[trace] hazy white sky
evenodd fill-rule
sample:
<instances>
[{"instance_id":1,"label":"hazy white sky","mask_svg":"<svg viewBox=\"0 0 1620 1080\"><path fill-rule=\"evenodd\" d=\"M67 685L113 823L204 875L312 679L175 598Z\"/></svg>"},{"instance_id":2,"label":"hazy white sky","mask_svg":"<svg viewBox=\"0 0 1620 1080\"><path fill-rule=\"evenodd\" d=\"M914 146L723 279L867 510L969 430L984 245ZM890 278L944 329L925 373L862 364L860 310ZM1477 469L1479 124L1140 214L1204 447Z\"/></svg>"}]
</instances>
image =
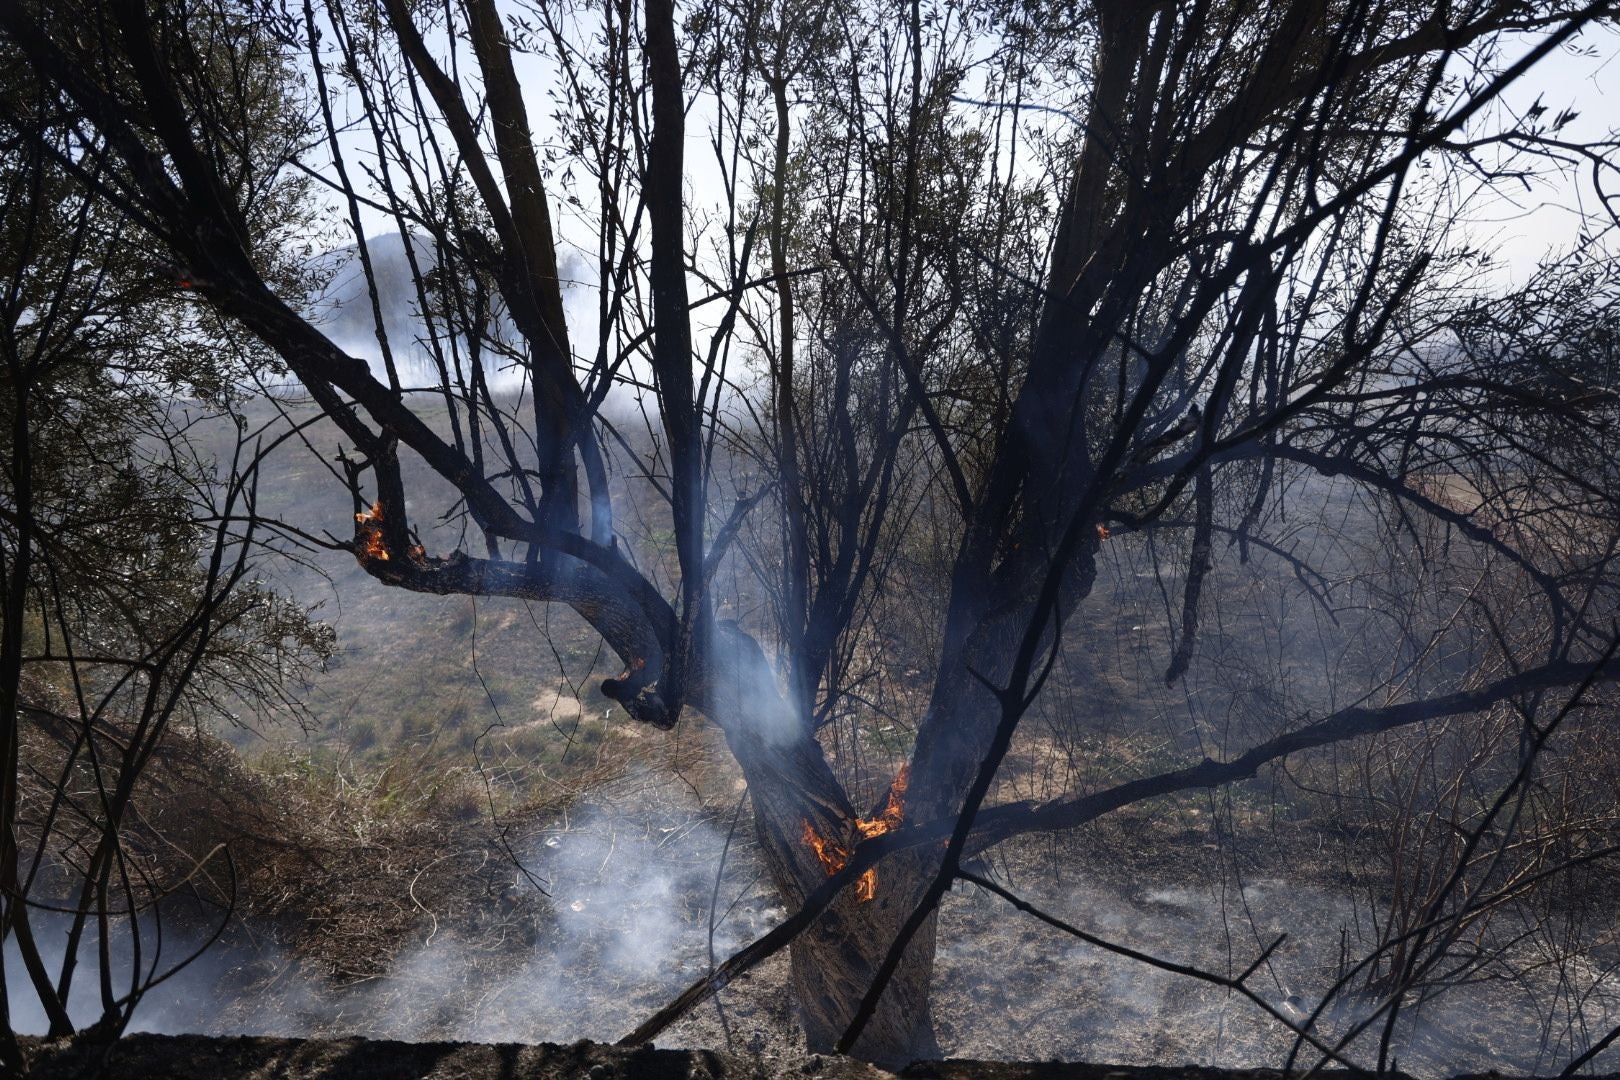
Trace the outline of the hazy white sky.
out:
<instances>
[{"instance_id":1,"label":"hazy white sky","mask_svg":"<svg viewBox=\"0 0 1620 1080\"><path fill-rule=\"evenodd\" d=\"M1580 113L1562 132L1573 143L1616 138L1620 114L1620 34L1609 26L1591 27L1568 48L1548 55L1508 91L1504 104L1521 115L1539 96L1549 118L1568 107ZM1487 242L1503 255L1504 280L1520 281L1546 254L1567 251L1577 242L1584 210L1602 214L1589 167L1583 165L1576 176L1548 174L1528 191L1520 184L1499 184L1495 202L1482 205L1477 224ZM1605 177L1609 192L1620 197L1620 176ZM1620 214L1620 200L1612 206Z\"/></svg>"},{"instance_id":2,"label":"hazy white sky","mask_svg":"<svg viewBox=\"0 0 1620 1080\"><path fill-rule=\"evenodd\" d=\"M1498 183L1469 199L1465 213L1480 245L1500 253L1499 272L1480 280L1488 288L1522 282L1546 255L1566 252L1578 242L1584 212L1602 212L1589 166L1560 173L1548 163L1540 163L1541 179L1528 189L1519 182ZM1506 95L1504 108L1521 115L1539 96L1549 118L1567 107L1580 114L1562 133L1572 141L1584 142L1616 137L1615 106L1620 102L1620 31L1597 26L1541 62ZM576 169L583 209L564 205L561 187L554 178L550 190L559 237L559 259L586 276L594 273L594 202L588 176ZM720 201L719 180L707 127L714 108L701 99L694 105L688 124L686 188L695 216ZM555 85L555 65L529 54L516 58L528 93L530 116L541 144L555 141L546 89ZM575 327L576 343L594 339L595 301L585 296L593 282L586 281L569 306L570 323L585 323ZM395 231L398 225L375 211L364 210L363 226L370 235ZM353 129L343 140L359 161L371 157L370 136ZM1496 126L1511 122L1502 112L1484 117L1481 123ZM1058 119L1025 113L1029 124L1063 123ZM1620 194L1620 177L1605 177L1611 190ZM1518 42L1514 53L1522 55L1533 43Z\"/></svg>"}]
</instances>

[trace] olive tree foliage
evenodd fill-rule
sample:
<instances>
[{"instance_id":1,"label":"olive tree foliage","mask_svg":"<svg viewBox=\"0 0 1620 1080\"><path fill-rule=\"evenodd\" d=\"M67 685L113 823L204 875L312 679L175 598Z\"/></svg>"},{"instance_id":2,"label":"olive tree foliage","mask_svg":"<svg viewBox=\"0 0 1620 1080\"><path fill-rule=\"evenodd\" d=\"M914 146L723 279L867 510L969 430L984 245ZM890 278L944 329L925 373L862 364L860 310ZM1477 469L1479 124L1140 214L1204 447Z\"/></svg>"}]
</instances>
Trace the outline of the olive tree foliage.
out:
<instances>
[{"instance_id":1,"label":"olive tree foliage","mask_svg":"<svg viewBox=\"0 0 1620 1080\"><path fill-rule=\"evenodd\" d=\"M1513 704L1533 720L1543 697L1590 674L1613 606L1613 291L1595 219L1586 247L1505 296L1479 286L1490 257L1456 211L1536 163L1574 163L1607 179L1611 146L1569 142L1568 115L1498 109L1512 83L1613 10L1606 3L1382 3L1371 0L1045 4L548 3L289 3L253 10L307 90L317 129L297 158L348 220L363 271L375 221L398 233L412 265L423 338L391 341L375 287L375 361L346 352L305 315L253 234L241 170L264 133L227 125L197 88L193 3L52 5L82 31L53 36L40 8L13 4L0 22L31 72L77 111L61 160L111 208L154 236L212 312L274 352L337 428L357 511L350 550L379 581L424 592L512 596L571 605L624 661L602 690L633 720L666 729L700 714L719 727L747 782L770 880L797 913L629 1036L642 1040L774 950L791 945L793 985L810 1042L892 1062L930 1051L934 910L968 854L1018 834L1074 827L1144 798L1231 783L1310 748ZM1216 542L1287 562L1285 507L1322 497L1324 477L1387 509L1419 561L1458 570L1429 578L1382 677L1244 729L1224 753L1099 789L987 803L1004 757L1078 619L1096 616L1099 561L1149 543L1177 593L1161 679L1184 679L1205 636ZM878 703L912 730L903 829L872 827L903 785L837 771L840 718L870 707L895 619L908 619L923 692ZM429 551L413 530L403 455L447 480L456 501L425 513L462 515L468 542ZM768 595L767 617L720 618L718 573L743 561ZM631 545L626 483L668 507L662 549ZM652 451L639 451L609 413L628 397L648 415ZM1493 589L1459 585L1483 566Z\"/></svg>"},{"instance_id":2,"label":"olive tree foliage","mask_svg":"<svg viewBox=\"0 0 1620 1080\"><path fill-rule=\"evenodd\" d=\"M143 776L174 730L228 723L282 691L301 668L330 654L331 634L253 575L264 545L254 514L257 433L240 430L233 460L213 461L191 436L199 424L238 426L232 404L274 356L233 336L153 258L153 241L140 222L85 181L106 176L105 147L80 142L82 115L25 66L8 39L1 79L0 190L8 210L0 230L0 448L0 571L4 578L0 655L0 860L5 940L2 1057L8 1070L20 1066L14 1022L20 1012L42 1012L52 1035L68 1034L87 1017L110 1037L123 1030L145 992L190 961L163 937L163 900L184 888L215 907L234 899L227 851L172 853L139 811ZM296 231L307 216L297 186L276 188L257 162L232 177L268 256L276 230ZM222 117L252 115L267 125L284 108L277 73L231 50L204 45L200 63L233 64L252 92L234 113L212 98ZM281 286L296 289L301 273L289 265ZM49 27L53 35L72 37L65 23ZM229 84L212 71L216 95Z\"/></svg>"}]
</instances>

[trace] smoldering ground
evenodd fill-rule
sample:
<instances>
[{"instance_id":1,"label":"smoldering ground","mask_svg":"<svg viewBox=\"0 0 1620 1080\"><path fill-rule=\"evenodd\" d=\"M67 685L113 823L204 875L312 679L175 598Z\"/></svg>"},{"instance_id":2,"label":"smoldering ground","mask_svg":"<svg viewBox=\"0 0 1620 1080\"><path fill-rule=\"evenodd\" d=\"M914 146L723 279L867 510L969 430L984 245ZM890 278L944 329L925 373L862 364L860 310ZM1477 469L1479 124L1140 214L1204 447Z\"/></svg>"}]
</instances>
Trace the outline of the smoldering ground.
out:
<instances>
[{"instance_id":1,"label":"smoldering ground","mask_svg":"<svg viewBox=\"0 0 1620 1080\"><path fill-rule=\"evenodd\" d=\"M766 927L766 906L746 875L746 861L709 820L675 806L647 815L631 815L609 805L589 804L529 837L516 852L525 870L550 893L531 919L519 924L512 939L496 943L451 927L430 927L425 938L401 953L388 975L340 996L331 1015L316 1018L321 1029L404 1039L450 1038L483 1041L534 1041L613 1040L708 966L717 874L721 883L713 924L713 949L720 958Z\"/></svg>"},{"instance_id":2,"label":"smoldering ground","mask_svg":"<svg viewBox=\"0 0 1620 1080\"><path fill-rule=\"evenodd\" d=\"M942 917L938 1004L944 1042L953 1048L972 1041L974 1056L1207 1065L1232 1068L1273 1067L1285 1061L1294 1036L1253 1004L1230 990L1154 968L1085 943L1013 910L1000 898L973 887L956 890ZM1034 871L1018 893L1047 912L1083 930L1163 959L1229 977L1238 975L1282 934L1288 938L1246 983L1297 1024L1321 1006L1347 965L1374 947L1375 928L1366 900L1340 889L1275 878L1244 880L1214 874L1192 885L1132 876L1128 854L1113 868L1091 859L1062 878ZM1411 1006L1395 1031L1394 1058L1400 1069L1419 1076L1442 1076L1475 1069L1554 1073L1576 1052L1620 1021L1620 989L1609 975L1581 960L1557 962L1529 936L1508 949L1500 966ZM1378 998L1353 981L1324 1006L1317 1029L1330 1044L1371 1013ZM1350 1061L1374 1066L1381 1025L1375 1024L1347 1051ZM1514 918L1491 932L1500 945L1525 927ZM1507 977L1508 967L1536 968L1538 975ZM1584 1014L1577 1023L1568 1009L1579 998ZM1561 979L1572 993L1556 1007ZM1193 863L1212 852L1186 852ZM1306 1047L1301 1063L1317 1060Z\"/></svg>"},{"instance_id":3,"label":"smoldering ground","mask_svg":"<svg viewBox=\"0 0 1620 1080\"><path fill-rule=\"evenodd\" d=\"M345 983L310 972L265 937L238 933L142 1002L135 1031L521 1042L615 1039L708 967L711 955L722 958L784 917L767 894L743 827L728 837L728 820L665 796L648 809L609 798L594 800L528 834L514 851L548 892L501 937L423 916L419 932L376 977ZM1101 950L1044 925L976 887L960 886L945 899L935 1003L942 1045L951 1056L1258 1067L1281 1064L1291 1035L1238 995ZM1281 933L1289 938L1248 984L1291 1016L1312 1011L1342 969L1346 949L1365 949L1372 926L1367 901L1340 888L1222 870L1224 853L1196 838L1160 844L1151 866L1132 857L1141 836L1098 829L1055 858L1050 846L1009 846L992 860L992 875L1044 910L1087 931L1170 960L1229 975L1241 970ZM1586 959L1554 965L1543 960L1539 975L1471 980L1410 1009L1396 1032L1395 1057L1401 1069L1423 1077L1490 1068L1547 1074L1620 1019L1620 995L1606 971ZM663 1043L790 1058L801 1045L787 1001L781 960L733 986L666 1036ZM1366 1013L1368 999L1349 996L1323 1013L1323 1031L1337 1034ZM74 1001L76 1021L94 1019L95 957L87 954ZM19 1029L43 1030L43 1018L18 1007L28 996L16 963L6 965ZM1509 945L1513 967L1534 967L1536 940ZM1365 1065L1376 1055L1376 1027L1351 1054ZM1162 874L1163 858L1185 858L1179 879ZM1511 919L1492 933L1512 937ZM39 936L55 943L48 921ZM515 888L523 873L507 866Z\"/></svg>"},{"instance_id":4,"label":"smoldering ground","mask_svg":"<svg viewBox=\"0 0 1620 1080\"><path fill-rule=\"evenodd\" d=\"M616 1038L692 978L783 916L757 886L758 869L742 843L695 808L695 800L668 799L668 778L656 798L639 802L661 784L642 774L619 780L558 818L509 841L513 862L456 878L467 887L487 892L455 906L475 917L441 917L417 889L421 871L403 881L404 901L418 906L417 933L371 974L357 979L329 977L279 943L296 935L239 925L215 948L147 994L132 1029L165 1033L256 1034L287 1036L352 1035L410 1040L563 1041ZM82 945L70 1013L81 1026L99 1018L99 965L93 936ZM17 1030L42 1034L47 1026L13 948L8 946L6 973ZM65 915L34 919L48 968L58 968L68 929ZM125 927L114 925L112 966L117 984L127 983L131 941ZM200 944L198 930L169 928L166 956L183 956ZM142 938L151 964L152 925L142 919ZM634 791L634 810L618 802Z\"/></svg>"},{"instance_id":5,"label":"smoldering ground","mask_svg":"<svg viewBox=\"0 0 1620 1080\"><path fill-rule=\"evenodd\" d=\"M540 1041L615 1040L727 954L785 917L762 875L745 802L699 793L670 770L636 767L549 819L504 825L505 843L420 850L402 838L386 896L371 895L296 928L241 926L191 968L154 991L136 1015L136 1030L378 1038ZM1149 953L1226 976L1241 971L1281 934L1289 939L1248 981L1265 999L1295 1015L1311 1013L1347 965L1380 943L1392 905L1376 861L1353 868L1330 820L1283 806L1264 824L1238 827L1237 817L1259 818L1281 796L1262 779L1224 796L1145 803L1070 835L1002 845L987 860L996 881L1076 927ZM1242 997L1094 948L1043 924L974 887L958 886L942 907L935 1018L945 1052L966 1057L1262 1067L1282 1063L1293 1037ZM1331 638L1290 641L1282 616L1211 641L1218 654L1160 701L1124 691L1162 682L1145 639L1167 634L1155 569L1121 538L1108 545L1110 623L1081 640L1073 682L1086 691L1072 712L1091 726L1076 733L1032 716L1027 761L1016 752L1005 766L1008 784L1030 783L1075 740L1105 741L1096 754L1079 747L1068 759L1123 759L1133 769L1159 768L1179 751L1229 753L1225 717L1293 714L1299 702L1273 702L1258 691L1278 685L1299 696L1318 688L1283 667L1319 672L1314 649L1334 657L1346 682L1371 663L1356 652L1376 637L1342 611ZM1457 948L1487 959L1403 1015L1393 1047L1398 1066L1418 1076L1501 1069L1548 1074L1620 1021L1613 897L1598 898L1582 924L1555 906L1511 905ZM788 1057L802 1051L778 956L668 1032L661 1043ZM406 915L388 937L356 935L366 955L335 962L307 944L346 934L342 919L365 920L370 904ZM1323 1012L1325 1030L1340 1033L1367 1013L1371 997L1349 994ZM7 980L20 1030L43 1031L43 1017L26 1011L28 985L8 954ZM79 974L74 1019L95 1018L94 955ZM1318 712L1348 691L1319 674ZM1360 1064L1376 1061L1377 1028L1349 1053ZM60 955L60 932L42 915L39 936ZM1109 776L1079 775L1068 786L1102 786ZM1213 573L1238 573L1235 556L1226 552ZM1108 688L1118 686L1117 718L1107 721ZM1345 820L1375 838L1376 822ZM171 930L172 956L188 943ZM1596 1068L1620 1066L1613 1050Z\"/></svg>"}]
</instances>

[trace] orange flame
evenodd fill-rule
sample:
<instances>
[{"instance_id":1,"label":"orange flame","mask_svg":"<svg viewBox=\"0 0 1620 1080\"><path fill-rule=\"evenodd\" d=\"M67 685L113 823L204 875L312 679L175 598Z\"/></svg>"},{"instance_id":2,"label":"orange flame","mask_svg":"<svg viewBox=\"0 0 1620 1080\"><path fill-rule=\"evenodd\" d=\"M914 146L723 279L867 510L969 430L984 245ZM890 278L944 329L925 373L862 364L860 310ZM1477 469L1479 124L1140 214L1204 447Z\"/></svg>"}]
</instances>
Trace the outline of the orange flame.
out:
<instances>
[{"instance_id":1,"label":"orange flame","mask_svg":"<svg viewBox=\"0 0 1620 1080\"><path fill-rule=\"evenodd\" d=\"M855 895L858 902L869 902L875 898L876 882L876 871L874 867L864 872L857 881L855 889Z\"/></svg>"},{"instance_id":2,"label":"orange flame","mask_svg":"<svg viewBox=\"0 0 1620 1080\"><path fill-rule=\"evenodd\" d=\"M383 538L382 526L383 510L379 500L368 510L355 515L358 548L355 553L362 563L369 559L388 562L390 555Z\"/></svg>"},{"instance_id":3,"label":"orange flame","mask_svg":"<svg viewBox=\"0 0 1620 1080\"><path fill-rule=\"evenodd\" d=\"M828 838L823 838L806 818L803 823L803 840L816 855L829 876L835 874L843 868L848 859L848 851L836 841Z\"/></svg>"},{"instance_id":4,"label":"orange flame","mask_svg":"<svg viewBox=\"0 0 1620 1080\"><path fill-rule=\"evenodd\" d=\"M909 782L909 765L903 765L891 784L884 807L875 818L857 819L856 828L863 838L869 839L889 832L899 827L902 821L904 798Z\"/></svg>"},{"instance_id":5,"label":"orange flame","mask_svg":"<svg viewBox=\"0 0 1620 1080\"><path fill-rule=\"evenodd\" d=\"M1111 538L1111 530L1104 524L1099 523L1095 527L1098 538L1103 542Z\"/></svg>"},{"instance_id":6,"label":"orange flame","mask_svg":"<svg viewBox=\"0 0 1620 1080\"><path fill-rule=\"evenodd\" d=\"M909 779L909 767L903 766L891 784L884 806L874 818L856 818L855 829L862 839L869 839L897 829L902 824L904 799ZM849 850L836 840L821 836L807 819L803 823L803 840L815 854L829 876L838 873L848 862ZM877 878L875 867L865 871L856 882L855 895L858 902L868 902L875 898Z\"/></svg>"}]
</instances>

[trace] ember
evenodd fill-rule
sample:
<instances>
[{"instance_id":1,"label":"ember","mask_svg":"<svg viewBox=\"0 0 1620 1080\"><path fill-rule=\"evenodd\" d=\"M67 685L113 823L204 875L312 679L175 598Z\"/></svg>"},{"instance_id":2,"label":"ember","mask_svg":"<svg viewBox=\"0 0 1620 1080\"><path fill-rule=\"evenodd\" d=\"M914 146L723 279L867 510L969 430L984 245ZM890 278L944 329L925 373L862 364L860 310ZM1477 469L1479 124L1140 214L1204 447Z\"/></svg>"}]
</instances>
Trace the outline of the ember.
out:
<instances>
[{"instance_id":1,"label":"ember","mask_svg":"<svg viewBox=\"0 0 1620 1080\"><path fill-rule=\"evenodd\" d=\"M810 847L824 867L829 877L842 869L848 860L848 851L836 841L822 837L806 819L803 823L803 841Z\"/></svg>"}]
</instances>

